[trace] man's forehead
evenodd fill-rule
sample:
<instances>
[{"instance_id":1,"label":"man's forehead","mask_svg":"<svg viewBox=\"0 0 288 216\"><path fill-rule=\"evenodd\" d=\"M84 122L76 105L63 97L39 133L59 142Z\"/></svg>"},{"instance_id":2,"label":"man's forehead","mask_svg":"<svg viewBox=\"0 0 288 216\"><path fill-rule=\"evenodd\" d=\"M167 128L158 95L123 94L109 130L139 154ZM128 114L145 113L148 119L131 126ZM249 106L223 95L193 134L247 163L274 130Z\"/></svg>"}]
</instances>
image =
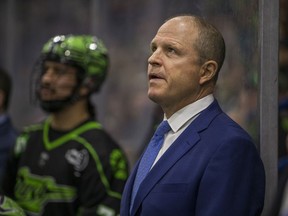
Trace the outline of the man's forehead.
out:
<instances>
[{"instance_id":1,"label":"man's forehead","mask_svg":"<svg viewBox=\"0 0 288 216\"><path fill-rule=\"evenodd\" d=\"M168 44L168 43L172 45L182 44L183 42L182 38L177 37L177 35L173 34L169 34L165 33L167 34L158 34L152 39L151 44L152 45L154 45L159 44L157 45L164 44Z\"/></svg>"},{"instance_id":2,"label":"man's forehead","mask_svg":"<svg viewBox=\"0 0 288 216\"><path fill-rule=\"evenodd\" d=\"M192 34L192 33L197 31L196 25L195 24L192 19L177 18L173 18L164 23L158 30L156 35L163 34L168 34L166 35L178 33L179 34Z\"/></svg>"},{"instance_id":3,"label":"man's forehead","mask_svg":"<svg viewBox=\"0 0 288 216\"><path fill-rule=\"evenodd\" d=\"M44 65L48 66L61 67L67 67L67 65L57 61L47 60L45 60L44 63Z\"/></svg>"},{"instance_id":4,"label":"man's forehead","mask_svg":"<svg viewBox=\"0 0 288 216\"><path fill-rule=\"evenodd\" d=\"M194 25L191 25L191 23L177 19L171 19L162 25L159 29L154 37L151 42L151 44L156 43L163 41L169 41L172 43L178 43L182 44L184 42L188 42L190 43L197 34L197 31Z\"/></svg>"},{"instance_id":5,"label":"man's forehead","mask_svg":"<svg viewBox=\"0 0 288 216\"><path fill-rule=\"evenodd\" d=\"M44 61L45 68L46 67L56 68L63 69L71 71L75 71L77 70L74 66L67 64L55 61L48 60Z\"/></svg>"}]
</instances>

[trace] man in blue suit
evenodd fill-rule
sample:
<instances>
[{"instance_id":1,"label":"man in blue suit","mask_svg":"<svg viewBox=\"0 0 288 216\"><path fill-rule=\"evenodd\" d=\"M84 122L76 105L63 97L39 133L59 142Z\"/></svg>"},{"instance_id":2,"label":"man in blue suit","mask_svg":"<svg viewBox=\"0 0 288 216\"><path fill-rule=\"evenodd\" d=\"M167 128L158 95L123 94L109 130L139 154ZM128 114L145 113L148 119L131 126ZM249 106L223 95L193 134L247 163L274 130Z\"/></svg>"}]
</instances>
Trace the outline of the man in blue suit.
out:
<instances>
[{"instance_id":1,"label":"man in blue suit","mask_svg":"<svg viewBox=\"0 0 288 216\"><path fill-rule=\"evenodd\" d=\"M148 95L150 99L160 105L164 112L164 120L167 120L171 130L165 134L162 146L146 177L139 183L138 178L141 174L148 157L145 153L136 164L126 184L122 198L121 209L121 216L136 215L149 216L257 216L261 214L263 208L265 189L265 174L263 164L250 136L236 123L223 112L213 95L219 71L223 63L225 55L225 44L222 36L217 29L199 17L186 15L174 17L165 22L159 29L151 44L152 53L148 60Z\"/></svg>"}]
</instances>

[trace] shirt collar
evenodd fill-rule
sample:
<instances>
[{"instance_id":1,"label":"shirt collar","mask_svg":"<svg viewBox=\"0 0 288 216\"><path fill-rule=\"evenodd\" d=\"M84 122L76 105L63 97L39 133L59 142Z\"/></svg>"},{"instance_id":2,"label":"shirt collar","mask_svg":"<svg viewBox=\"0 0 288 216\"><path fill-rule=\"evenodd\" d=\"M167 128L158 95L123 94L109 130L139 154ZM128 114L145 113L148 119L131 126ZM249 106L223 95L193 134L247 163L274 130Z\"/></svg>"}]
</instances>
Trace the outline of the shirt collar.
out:
<instances>
[{"instance_id":1,"label":"shirt collar","mask_svg":"<svg viewBox=\"0 0 288 216\"><path fill-rule=\"evenodd\" d=\"M170 126L174 133L176 132L185 125L188 121L194 117L209 106L214 100L214 96L211 94L210 94L184 107L172 115L168 120L168 122ZM164 117L164 121L166 118L167 117Z\"/></svg>"}]
</instances>

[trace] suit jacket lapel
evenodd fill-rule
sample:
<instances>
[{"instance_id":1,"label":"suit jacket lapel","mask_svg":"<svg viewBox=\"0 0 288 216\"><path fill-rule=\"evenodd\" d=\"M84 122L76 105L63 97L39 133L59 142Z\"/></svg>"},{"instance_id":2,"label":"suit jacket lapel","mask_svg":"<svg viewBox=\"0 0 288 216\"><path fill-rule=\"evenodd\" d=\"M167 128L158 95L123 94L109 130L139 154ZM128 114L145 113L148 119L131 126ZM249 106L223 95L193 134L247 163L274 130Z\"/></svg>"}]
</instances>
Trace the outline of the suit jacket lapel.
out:
<instances>
[{"instance_id":1,"label":"suit jacket lapel","mask_svg":"<svg viewBox=\"0 0 288 216\"><path fill-rule=\"evenodd\" d=\"M199 132L207 128L210 123L216 116L222 112L216 100L199 115L185 130L170 147L165 153L159 160L148 174L140 186L137 194L135 198L134 205L132 209L132 215L134 215L139 207L142 201L153 188L155 185L176 162L188 151L196 145L200 138ZM129 194L131 194L132 189L136 171L139 163L139 160L136 166L128 183L129 185Z\"/></svg>"},{"instance_id":2,"label":"suit jacket lapel","mask_svg":"<svg viewBox=\"0 0 288 216\"><path fill-rule=\"evenodd\" d=\"M147 176L143 181L138 190L138 192L135 198L134 205L132 211L132 215L135 215L134 214L139 207L142 201L146 196L153 188L155 185L161 178L169 169L174 164L190 149L196 144L199 139L199 135L197 133L193 133L193 140L185 140L184 136L180 135L182 136L181 138L176 140L173 144L165 153L154 166ZM184 140L185 144L184 146L182 142Z\"/></svg>"}]
</instances>

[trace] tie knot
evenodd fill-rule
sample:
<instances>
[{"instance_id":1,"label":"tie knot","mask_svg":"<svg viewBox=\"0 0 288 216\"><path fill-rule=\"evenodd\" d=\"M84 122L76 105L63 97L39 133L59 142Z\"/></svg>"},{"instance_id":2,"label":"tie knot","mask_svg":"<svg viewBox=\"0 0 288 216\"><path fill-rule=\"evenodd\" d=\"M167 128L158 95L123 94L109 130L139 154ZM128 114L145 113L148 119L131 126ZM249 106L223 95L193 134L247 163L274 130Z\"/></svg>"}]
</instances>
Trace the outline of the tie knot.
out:
<instances>
[{"instance_id":1,"label":"tie knot","mask_svg":"<svg viewBox=\"0 0 288 216\"><path fill-rule=\"evenodd\" d=\"M165 134L171 130L171 128L167 120L164 121L163 120L159 126L158 125L156 132L154 133L158 136L164 136L164 134Z\"/></svg>"}]
</instances>

